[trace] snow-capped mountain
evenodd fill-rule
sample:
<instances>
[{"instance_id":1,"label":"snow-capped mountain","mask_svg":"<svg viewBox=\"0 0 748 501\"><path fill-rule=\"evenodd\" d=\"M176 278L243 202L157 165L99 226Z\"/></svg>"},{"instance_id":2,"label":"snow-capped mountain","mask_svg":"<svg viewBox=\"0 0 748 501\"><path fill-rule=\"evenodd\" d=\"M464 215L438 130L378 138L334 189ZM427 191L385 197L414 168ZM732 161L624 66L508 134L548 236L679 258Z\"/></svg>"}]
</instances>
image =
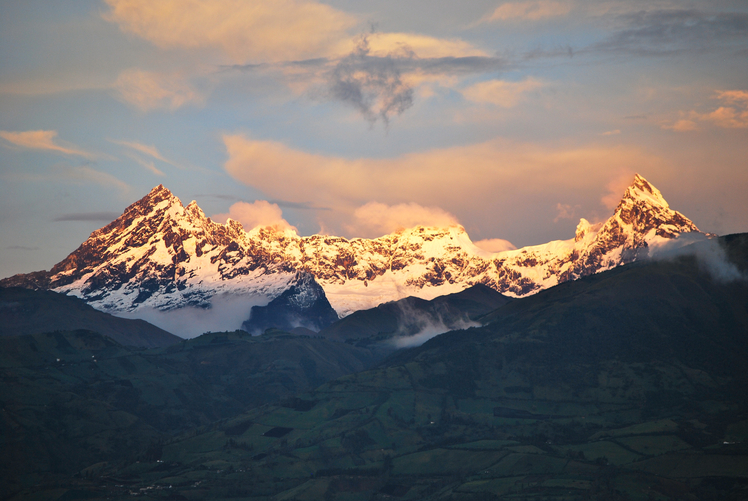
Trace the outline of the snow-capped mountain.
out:
<instances>
[{"instance_id":1,"label":"snow-capped mountain","mask_svg":"<svg viewBox=\"0 0 748 501\"><path fill-rule=\"evenodd\" d=\"M688 218L670 208L658 190L637 174L610 219L594 225L582 218L572 239L491 254L475 246L461 226L437 228L419 226L374 239L350 238L315 235L303 237L290 230L265 227L246 230L236 221L219 224L208 219L194 201L185 207L168 189L159 185L110 224L92 233L88 240L49 271L16 276L3 280L0 284L50 289L82 297L96 308L108 311L134 311L146 307L165 310L187 306L208 306L213 295L224 293L246 294L274 299L290 286L298 270L311 273L324 290L332 306L341 315L411 295L429 299L480 283L513 297L528 295L557 284L637 260L651 245L658 245L683 233L700 231Z\"/></svg>"}]
</instances>

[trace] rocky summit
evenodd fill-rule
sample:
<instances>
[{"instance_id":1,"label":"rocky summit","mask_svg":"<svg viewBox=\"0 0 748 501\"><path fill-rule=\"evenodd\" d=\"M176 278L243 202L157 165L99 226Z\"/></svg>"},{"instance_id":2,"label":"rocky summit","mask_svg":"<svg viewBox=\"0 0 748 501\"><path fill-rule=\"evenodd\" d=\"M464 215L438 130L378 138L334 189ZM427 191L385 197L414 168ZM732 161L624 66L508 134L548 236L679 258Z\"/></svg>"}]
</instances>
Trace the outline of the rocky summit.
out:
<instances>
[{"instance_id":1,"label":"rocky summit","mask_svg":"<svg viewBox=\"0 0 748 501\"><path fill-rule=\"evenodd\" d=\"M319 283L333 308L343 317L351 312L408 296L430 299L481 283L511 297L522 297L564 282L626 264L646 255L650 247L657 246L684 233L700 231L688 218L671 209L659 191L641 176L636 175L610 219L594 225L582 218L572 239L491 254L475 246L462 226L439 228L418 226L373 239L335 237L319 235L299 236L292 230L273 227L244 228L234 219L220 225L207 217L194 201L187 206L160 184L111 223L93 233L80 247L50 270L5 278L0 285L48 289L81 297L96 308L107 311L134 311L146 307L166 310L188 306L208 307L214 295L224 293L250 295L271 301L292 286L298 272L308 272Z\"/></svg>"}]
</instances>

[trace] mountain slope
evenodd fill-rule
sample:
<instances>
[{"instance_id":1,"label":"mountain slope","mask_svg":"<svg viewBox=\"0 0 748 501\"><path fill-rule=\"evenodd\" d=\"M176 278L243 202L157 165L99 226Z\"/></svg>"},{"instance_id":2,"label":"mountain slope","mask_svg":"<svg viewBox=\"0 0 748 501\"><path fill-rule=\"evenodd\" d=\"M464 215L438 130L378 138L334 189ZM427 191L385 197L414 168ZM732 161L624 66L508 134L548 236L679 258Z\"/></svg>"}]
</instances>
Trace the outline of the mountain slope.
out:
<instances>
[{"instance_id":1,"label":"mountain slope","mask_svg":"<svg viewBox=\"0 0 748 501\"><path fill-rule=\"evenodd\" d=\"M123 346L104 336L90 331L76 330L0 338L0 458L0 499L24 488L59 482L93 465L88 474L100 470L107 461L154 461L160 457L160 445L176 433L210 424L258 406L283 401L283 405L294 406L293 395L313 388L328 380L365 369L377 360L376 355L364 349L340 343L277 332L252 337L245 332L211 333L164 348L145 350ZM72 493L68 498L81 499Z\"/></svg>"},{"instance_id":2,"label":"mountain slope","mask_svg":"<svg viewBox=\"0 0 748 501\"><path fill-rule=\"evenodd\" d=\"M99 310L130 311L151 307L165 310L187 306L208 307L213 296L224 292L262 297L268 302L286 290L298 270L311 273L323 288L330 303L340 316L412 295L427 300L481 283L513 298L528 295L561 283L636 260L648 247L699 229L680 213L671 210L659 191L638 174L609 220L595 225L581 219L574 239L492 254L475 247L463 227L436 228L416 227L374 239L349 239L317 235L302 238L292 231L260 227L245 231L239 223L230 219L224 226L207 219L194 201L186 207L162 185L155 188L141 200L128 207L120 218L91 234L88 240L50 271L19 275L2 280L0 284L50 289L82 297Z\"/></svg>"},{"instance_id":3,"label":"mountain slope","mask_svg":"<svg viewBox=\"0 0 748 501\"><path fill-rule=\"evenodd\" d=\"M17 287L0 287L0 336L16 336L61 330L90 330L109 337L121 344L129 346L148 347L168 346L177 343L183 339L142 320L122 319L97 310L93 308L80 299L51 291L33 290Z\"/></svg>"},{"instance_id":4,"label":"mountain slope","mask_svg":"<svg viewBox=\"0 0 748 501\"><path fill-rule=\"evenodd\" d=\"M748 376L744 370L748 349L748 281L741 279L723 283L707 274L692 255L665 261L639 263L571 282L501 306L486 326L438 336L417 349L400 351L374 369L334 380L299 398L308 405L291 410L287 407L264 407L234 418L223 428L177 440L163 448L163 460L174 465L161 474L152 466L142 467L137 488L167 477L178 494L187 495L198 478L203 499L260 496L276 499L384 499L390 497L431 500L540 499L744 499L748 482ZM222 448L233 425L252 422L236 440L254 449L249 453ZM720 240L744 264L748 259L748 235ZM206 464L222 471L206 472ZM136 470L113 468L112 473Z\"/></svg>"}]
</instances>

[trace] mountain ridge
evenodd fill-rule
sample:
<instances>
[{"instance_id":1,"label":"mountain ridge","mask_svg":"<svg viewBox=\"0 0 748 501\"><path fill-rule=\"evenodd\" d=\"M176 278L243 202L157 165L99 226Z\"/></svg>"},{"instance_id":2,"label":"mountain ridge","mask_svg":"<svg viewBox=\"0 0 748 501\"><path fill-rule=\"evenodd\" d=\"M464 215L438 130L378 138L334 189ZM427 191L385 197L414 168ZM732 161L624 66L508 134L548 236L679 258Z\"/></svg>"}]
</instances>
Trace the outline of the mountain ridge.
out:
<instances>
[{"instance_id":1,"label":"mountain ridge","mask_svg":"<svg viewBox=\"0 0 748 501\"><path fill-rule=\"evenodd\" d=\"M267 303L287 289L298 271L311 272L340 316L412 295L427 300L481 283L511 297L522 297L570 280L632 262L644 256L649 246L661 244L683 233L698 232L696 225L677 211L672 210L657 189L637 173L611 218L595 225L582 218L572 239L491 254L476 247L461 226L438 228L419 226L372 239L315 235L303 237L288 229L259 227L246 231L239 222L230 219L223 225L208 219L194 200L186 206L162 184L128 207L119 218L95 232L77 249L49 271L18 275L0 281L0 285L50 289L81 297L98 309L109 311L135 311L144 306L164 310L188 306L209 307L212 297L221 293L244 294L264 297Z\"/></svg>"}]
</instances>

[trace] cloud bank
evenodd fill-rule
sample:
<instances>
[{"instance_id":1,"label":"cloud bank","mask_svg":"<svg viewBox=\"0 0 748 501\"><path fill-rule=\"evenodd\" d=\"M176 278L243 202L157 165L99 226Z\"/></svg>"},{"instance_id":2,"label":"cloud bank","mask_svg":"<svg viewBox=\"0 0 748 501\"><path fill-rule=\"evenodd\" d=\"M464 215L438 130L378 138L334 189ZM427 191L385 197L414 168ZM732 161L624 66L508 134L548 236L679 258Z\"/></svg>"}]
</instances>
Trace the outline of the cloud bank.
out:
<instances>
[{"instance_id":1,"label":"cloud bank","mask_svg":"<svg viewBox=\"0 0 748 501\"><path fill-rule=\"evenodd\" d=\"M273 227L284 230L288 229L296 231L296 228L290 225L282 216L282 209L276 204L263 200L259 200L252 203L242 202L237 202L231 206L228 213L217 214L211 217L214 220L221 223L225 223L229 218L240 222L246 231L259 227Z\"/></svg>"}]
</instances>

